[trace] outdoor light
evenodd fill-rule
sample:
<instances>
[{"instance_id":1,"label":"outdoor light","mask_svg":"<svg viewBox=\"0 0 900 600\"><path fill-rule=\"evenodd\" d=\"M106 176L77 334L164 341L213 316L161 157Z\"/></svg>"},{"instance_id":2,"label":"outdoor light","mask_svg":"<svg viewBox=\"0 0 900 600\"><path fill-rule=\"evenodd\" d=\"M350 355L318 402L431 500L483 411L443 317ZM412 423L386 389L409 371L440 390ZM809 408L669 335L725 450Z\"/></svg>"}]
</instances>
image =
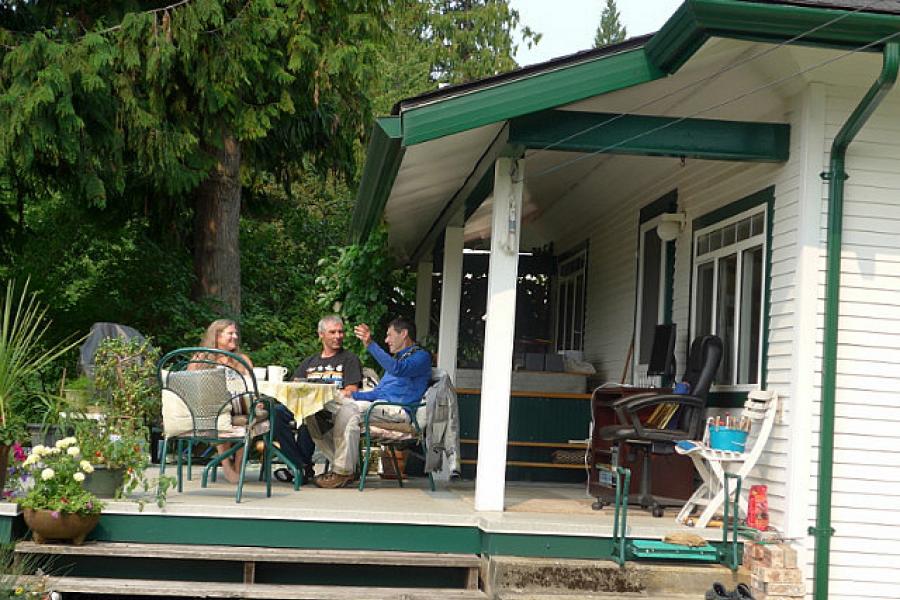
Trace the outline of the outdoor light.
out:
<instances>
[{"instance_id":1,"label":"outdoor light","mask_svg":"<svg viewBox=\"0 0 900 600\"><path fill-rule=\"evenodd\" d=\"M685 213L680 212L678 213L665 213L661 215L659 224L657 230L658 237L663 241L672 241L680 234L686 222L686 217Z\"/></svg>"}]
</instances>

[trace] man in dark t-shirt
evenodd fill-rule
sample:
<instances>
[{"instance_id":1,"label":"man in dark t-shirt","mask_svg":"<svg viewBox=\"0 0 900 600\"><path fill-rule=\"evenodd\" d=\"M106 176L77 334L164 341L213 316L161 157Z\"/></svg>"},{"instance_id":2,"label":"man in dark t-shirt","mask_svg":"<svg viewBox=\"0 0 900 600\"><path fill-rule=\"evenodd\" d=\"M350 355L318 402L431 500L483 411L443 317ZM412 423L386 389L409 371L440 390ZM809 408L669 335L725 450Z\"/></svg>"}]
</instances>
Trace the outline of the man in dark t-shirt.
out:
<instances>
[{"instance_id":1,"label":"man in dark t-shirt","mask_svg":"<svg viewBox=\"0 0 900 600\"><path fill-rule=\"evenodd\" d=\"M359 357L343 348L344 328L342 319L336 315L327 315L318 322L318 335L322 345L322 351L304 360L293 374L293 380L297 381L304 380L317 383L335 383L340 390L356 391L360 389L362 380L362 369ZM313 475L312 456L315 449L315 445L306 426L302 424L296 434L291 424L295 417L284 405L277 405L275 416L275 438L286 455L295 465L304 470L304 478L308 479ZM290 472L286 469L275 472L278 478L287 481L291 478Z\"/></svg>"}]
</instances>

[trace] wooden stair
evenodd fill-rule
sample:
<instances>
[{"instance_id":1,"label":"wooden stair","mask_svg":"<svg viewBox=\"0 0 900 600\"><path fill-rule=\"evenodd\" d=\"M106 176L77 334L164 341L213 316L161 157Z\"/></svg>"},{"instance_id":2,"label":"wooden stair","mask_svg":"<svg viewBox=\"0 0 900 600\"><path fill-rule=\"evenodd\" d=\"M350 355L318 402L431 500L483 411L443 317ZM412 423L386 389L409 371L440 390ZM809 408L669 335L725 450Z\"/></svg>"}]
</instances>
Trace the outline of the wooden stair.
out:
<instances>
[{"instance_id":1,"label":"wooden stair","mask_svg":"<svg viewBox=\"0 0 900 600\"><path fill-rule=\"evenodd\" d=\"M242 565L242 582L200 581L181 579L149 579L137 577L84 577L75 572L72 576L50 577L50 589L61 592L74 592L101 595L184 596L200 598L263 598L341 600L352 598L362 600L379 599L414 600L439 597L455 600L484 599L488 597L480 590L481 557L472 554L426 553L415 552L300 549L261 547L89 542L81 546L19 542L15 549L17 559L26 556L50 557L54 563L66 557L101 561L109 559L134 561L135 569L139 569L142 559L173 561L171 572L177 577L186 577L187 569L179 568L178 561L214 561ZM376 566L397 569L399 573L409 573L418 568L433 569L461 574L459 587L398 587L378 585L316 585L261 582L257 580L257 566L261 564L277 564L285 569L307 565L339 565L347 568L350 575L355 568Z\"/></svg>"}]
</instances>

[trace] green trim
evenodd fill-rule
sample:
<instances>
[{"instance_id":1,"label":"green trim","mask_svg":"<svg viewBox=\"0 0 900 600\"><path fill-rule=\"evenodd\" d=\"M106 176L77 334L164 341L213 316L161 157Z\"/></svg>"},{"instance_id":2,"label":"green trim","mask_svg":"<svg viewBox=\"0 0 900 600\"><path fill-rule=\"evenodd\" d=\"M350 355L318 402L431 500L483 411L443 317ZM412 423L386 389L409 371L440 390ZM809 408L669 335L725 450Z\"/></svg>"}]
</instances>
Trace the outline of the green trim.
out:
<instances>
[{"instance_id":1,"label":"green trim","mask_svg":"<svg viewBox=\"0 0 900 600\"><path fill-rule=\"evenodd\" d=\"M770 186L760 191L740 199L707 213L696 218L692 222L692 233L716 223L724 220L756 207L762 204L767 203L772 204L774 200L774 186Z\"/></svg>"},{"instance_id":2,"label":"green trim","mask_svg":"<svg viewBox=\"0 0 900 600\"><path fill-rule=\"evenodd\" d=\"M92 532L90 539L104 541L187 544L238 545L294 548L362 549L460 553L479 553L481 546L480 533L477 527L463 527L407 524L304 521L269 519L166 516L162 515L119 515L103 514L98 527Z\"/></svg>"},{"instance_id":3,"label":"green trim","mask_svg":"<svg viewBox=\"0 0 900 600\"><path fill-rule=\"evenodd\" d=\"M584 153L604 153L650 156L672 156L702 159L756 162L780 162L789 159L790 126L786 124L746 122L705 119L554 110L546 110L510 120L509 142L522 144L529 149L579 152Z\"/></svg>"},{"instance_id":4,"label":"green trim","mask_svg":"<svg viewBox=\"0 0 900 600\"><path fill-rule=\"evenodd\" d=\"M831 520L834 455L837 350L839 330L844 183L847 177L845 170L845 159L848 146L894 85L900 69L900 43L892 41L884 48L882 69L879 76L834 138L831 150L829 170L823 177L828 180L828 232L826 254L826 278L823 344L819 448L818 461L816 523L808 532L815 537L814 562L814 599L827 600L829 593L829 578L831 538L834 534Z\"/></svg>"},{"instance_id":5,"label":"green trim","mask_svg":"<svg viewBox=\"0 0 900 600\"><path fill-rule=\"evenodd\" d=\"M365 165L358 189L357 198L351 224L351 240L357 243L365 240L381 220L385 206L392 190L404 153L401 143L401 126L399 117L378 118L373 126Z\"/></svg>"},{"instance_id":6,"label":"green trim","mask_svg":"<svg viewBox=\"0 0 900 600\"><path fill-rule=\"evenodd\" d=\"M642 207L639 213L639 226L663 214L677 211L677 190L673 189L656 200Z\"/></svg>"},{"instance_id":7,"label":"green trim","mask_svg":"<svg viewBox=\"0 0 900 600\"><path fill-rule=\"evenodd\" d=\"M603 56L585 62L494 86L480 89L403 111L403 145L409 146L549 108L563 105L658 79L665 75L651 64L642 48Z\"/></svg>"},{"instance_id":8,"label":"green trim","mask_svg":"<svg viewBox=\"0 0 900 600\"><path fill-rule=\"evenodd\" d=\"M854 12L826 7L808 7L729 0L687 0L645 46L648 57L657 68L668 73L675 73L711 36L778 43L802 35L794 44L831 47L856 48L876 41L897 32L899 18L895 15L861 11ZM810 33L806 33L843 15L847 15L837 22ZM874 52L880 49L880 44L871 48Z\"/></svg>"},{"instance_id":9,"label":"green trim","mask_svg":"<svg viewBox=\"0 0 900 600\"><path fill-rule=\"evenodd\" d=\"M16 516L4 516L0 518L0 544L9 544L13 539L13 527Z\"/></svg>"},{"instance_id":10,"label":"green trim","mask_svg":"<svg viewBox=\"0 0 900 600\"><path fill-rule=\"evenodd\" d=\"M763 390L767 384L769 347L769 334L771 291L772 246L775 193L775 186L773 185L696 218L692 222L690 271L691 275L689 282L691 293L693 292L694 258L694 239L697 231L766 203L766 253L764 269L764 284L761 325L762 329L761 340L760 384ZM710 392L710 406L738 408L746 399L746 392ZM688 330L692 331L693 302L694 298L691 294L690 302ZM739 396L741 404L735 404Z\"/></svg>"}]
</instances>

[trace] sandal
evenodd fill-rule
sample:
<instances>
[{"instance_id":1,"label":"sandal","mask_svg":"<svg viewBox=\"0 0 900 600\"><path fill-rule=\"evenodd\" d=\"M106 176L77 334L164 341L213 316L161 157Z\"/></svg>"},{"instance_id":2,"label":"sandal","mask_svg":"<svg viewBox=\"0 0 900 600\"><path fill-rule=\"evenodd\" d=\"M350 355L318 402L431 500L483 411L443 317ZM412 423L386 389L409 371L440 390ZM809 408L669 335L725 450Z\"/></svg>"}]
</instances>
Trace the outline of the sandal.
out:
<instances>
[{"instance_id":1,"label":"sandal","mask_svg":"<svg viewBox=\"0 0 900 600\"><path fill-rule=\"evenodd\" d=\"M287 467L282 467L277 469L273 473L274 476L278 481L286 483L293 483L294 479L294 475Z\"/></svg>"}]
</instances>

